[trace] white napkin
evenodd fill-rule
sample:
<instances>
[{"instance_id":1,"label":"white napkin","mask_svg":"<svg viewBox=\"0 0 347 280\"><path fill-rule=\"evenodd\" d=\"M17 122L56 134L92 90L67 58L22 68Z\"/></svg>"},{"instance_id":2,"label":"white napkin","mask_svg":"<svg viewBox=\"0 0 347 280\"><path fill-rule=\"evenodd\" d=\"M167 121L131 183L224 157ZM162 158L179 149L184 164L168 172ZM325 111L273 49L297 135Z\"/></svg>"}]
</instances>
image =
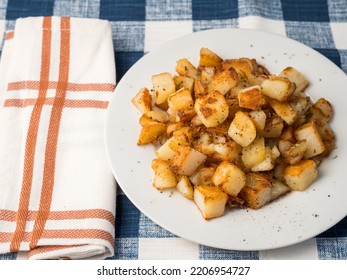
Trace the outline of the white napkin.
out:
<instances>
[{"instance_id":1,"label":"white napkin","mask_svg":"<svg viewBox=\"0 0 347 280\"><path fill-rule=\"evenodd\" d=\"M33 17L16 20L15 31L7 34L1 58L0 73L0 253L19 252L32 259L81 258L104 258L114 254L115 213L115 181L109 168L104 145L104 124L107 107L115 86L115 67L111 28L109 22L96 19L87 19L60 17Z\"/></svg>"}]
</instances>

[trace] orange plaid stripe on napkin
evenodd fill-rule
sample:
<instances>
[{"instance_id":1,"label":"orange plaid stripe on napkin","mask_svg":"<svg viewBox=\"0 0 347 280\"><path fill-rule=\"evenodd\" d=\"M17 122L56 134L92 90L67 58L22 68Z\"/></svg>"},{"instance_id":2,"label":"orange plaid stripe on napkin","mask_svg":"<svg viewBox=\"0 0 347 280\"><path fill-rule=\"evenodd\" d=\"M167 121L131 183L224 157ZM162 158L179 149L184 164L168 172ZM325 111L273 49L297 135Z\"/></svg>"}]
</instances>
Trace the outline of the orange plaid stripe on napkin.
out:
<instances>
[{"instance_id":1,"label":"orange plaid stripe on napkin","mask_svg":"<svg viewBox=\"0 0 347 280\"><path fill-rule=\"evenodd\" d=\"M115 182L108 165L103 139L106 110L115 86L115 73L114 54L110 23L96 19L86 19L63 17L32 17L17 20L14 32L7 33L0 66L0 253L19 252L31 259L84 258L104 258L114 254L115 209Z\"/></svg>"}]
</instances>

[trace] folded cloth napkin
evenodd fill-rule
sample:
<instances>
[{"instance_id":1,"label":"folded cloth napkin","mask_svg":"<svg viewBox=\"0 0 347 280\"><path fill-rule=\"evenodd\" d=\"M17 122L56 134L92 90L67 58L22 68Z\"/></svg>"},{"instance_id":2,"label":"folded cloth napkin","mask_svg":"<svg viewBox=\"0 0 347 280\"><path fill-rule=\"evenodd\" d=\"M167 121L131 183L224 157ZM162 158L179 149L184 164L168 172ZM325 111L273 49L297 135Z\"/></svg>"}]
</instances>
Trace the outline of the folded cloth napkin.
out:
<instances>
[{"instance_id":1,"label":"folded cloth napkin","mask_svg":"<svg viewBox=\"0 0 347 280\"><path fill-rule=\"evenodd\" d=\"M104 124L108 103L115 87L115 65L111 29L109 22L96 19L86 19L63 17L31 17L17 20L14 31L7 34L1 58L0 71L0 253L16 252L30 259L46 259L69 258L73 259L92 258L100 259L114 254L115 210L115 181L109 168L104 145Z\"/></svg>"}]
</instances>

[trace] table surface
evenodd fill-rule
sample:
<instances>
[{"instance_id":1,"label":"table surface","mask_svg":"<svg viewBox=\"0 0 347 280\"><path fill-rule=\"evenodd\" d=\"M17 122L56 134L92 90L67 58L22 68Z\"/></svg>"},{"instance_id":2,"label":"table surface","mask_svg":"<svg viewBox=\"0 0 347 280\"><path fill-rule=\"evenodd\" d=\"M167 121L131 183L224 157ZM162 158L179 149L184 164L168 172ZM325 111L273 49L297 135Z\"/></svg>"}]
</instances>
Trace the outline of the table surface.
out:
<instances>
[{"instance_id":1,"label":"table surface","mask_svg":"<svg viewBox=\"0 0 347 280\"><path fill-rule=\"evenodd\" d=\"M189 1L179 0L92 0L88 1L78 0L48 0L44 1L34 0L26 1L0 0L0 33L13 29L17 18L31 16L64 16L106 19L111 22L116 61L117 81L119 81L128 69L146 53L170 40L186 34L212 28L249 28L281 34L301 42L316 50L327 57L347 73L347 0L230 0L221 1L193 0ZM316 237L296 245L279 249L263 251L238 251L217 249L193 243L178 237L165 230L151 221L134 206L118 186L117 193L115 255L111 259L236 259L240 260L271 259L347 259L347 217L330 229ZM0 255L0 259L18 259L18 253Z\"/></svg>"}]
</instances>

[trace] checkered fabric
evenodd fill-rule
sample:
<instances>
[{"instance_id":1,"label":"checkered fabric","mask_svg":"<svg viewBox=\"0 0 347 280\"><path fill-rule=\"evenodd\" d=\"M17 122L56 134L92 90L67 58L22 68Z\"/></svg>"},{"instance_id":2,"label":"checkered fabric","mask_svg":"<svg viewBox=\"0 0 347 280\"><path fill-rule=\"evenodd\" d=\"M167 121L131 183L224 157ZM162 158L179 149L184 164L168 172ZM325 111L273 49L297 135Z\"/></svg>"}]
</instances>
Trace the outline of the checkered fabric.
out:
<instances>
[{"instance_id":1,"label":"checkered fabric","mask_svg":"<svg viewBox=\"0 0 347 280\"><path fill-rule=\"evenodd\" d=\"M218 0L214 1L200 0L91 0L87 1L79 0L32 0L26 1L0 0L0 33L13 29L15 20L20 17L44 15L69 16L107 19L111 22L115 52L117 80L120 80L127 70L146 53L167 41L186 34L206 29L227 27L256 29L281 34L301 42L313 48L327 57L347 73L347 0ZM115 255L110 259L289 259L347 259L347 218L345 218L334 227L314 238L299 244L285 248L265 251L241 251L223 250L204 246L179 238L155 224L139 211L118 188L116 218ZM0 259L15 259L20 257L15 253L0 255Z\"/></svg>"}]
</instances>

